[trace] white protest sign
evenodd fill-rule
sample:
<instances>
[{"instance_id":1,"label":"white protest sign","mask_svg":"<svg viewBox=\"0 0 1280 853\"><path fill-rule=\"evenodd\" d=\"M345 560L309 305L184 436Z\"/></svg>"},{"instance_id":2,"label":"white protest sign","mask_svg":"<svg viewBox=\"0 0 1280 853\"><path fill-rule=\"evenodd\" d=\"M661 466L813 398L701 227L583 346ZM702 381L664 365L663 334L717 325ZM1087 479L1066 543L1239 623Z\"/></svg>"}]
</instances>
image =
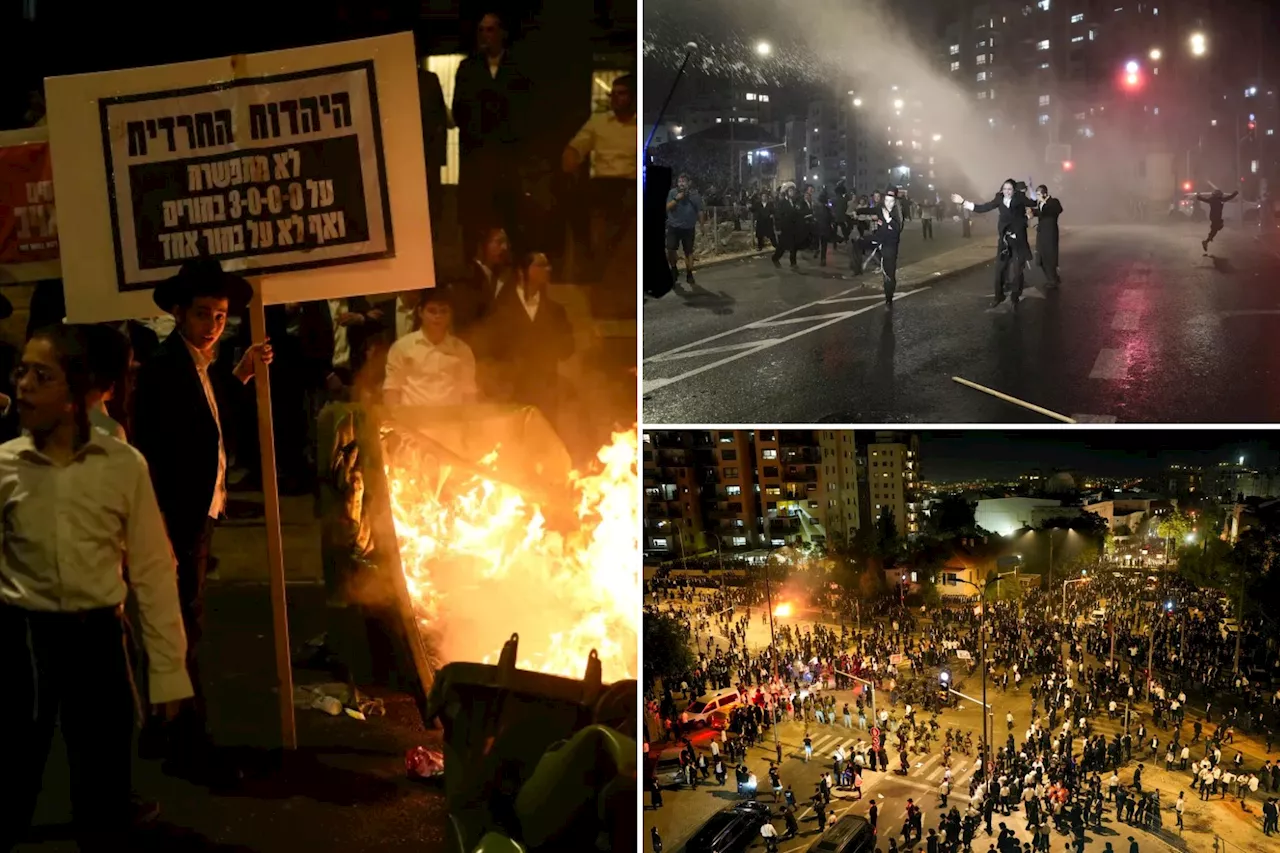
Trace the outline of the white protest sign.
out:
<instances>
[{"instance_id":1,"label":"white protest sign","mask_svg":"<svg viewBox=\"0 0 1280 853\"><path fill-rule=\"evenodd\" d=\"M419 288L434 284L414 44L410 33L305 48L161 66L47 79L46 88L55 188L59 192L62 261L69 320L87 322L155 315L150 290L191 258L217 258L224 268L261 279L265 303L277 303Z\"/></svg>"}]
</instances>

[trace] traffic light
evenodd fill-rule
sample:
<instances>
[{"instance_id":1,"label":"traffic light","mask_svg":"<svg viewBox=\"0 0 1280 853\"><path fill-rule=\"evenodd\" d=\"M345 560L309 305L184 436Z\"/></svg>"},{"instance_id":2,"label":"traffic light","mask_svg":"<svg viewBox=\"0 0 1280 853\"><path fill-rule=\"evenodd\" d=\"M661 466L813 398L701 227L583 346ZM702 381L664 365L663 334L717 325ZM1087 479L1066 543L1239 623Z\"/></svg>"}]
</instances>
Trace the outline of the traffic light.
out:
<instances>
[{"instance_id":1,"label":"traffic light","mask_svg":"<svg viewBox=\"0 0 1280 853\"><path fill-rule=\"evenodd\" d=\"M1121 73L1120 82L1121 86L1127 91L1132 92L1136 92L1142 88L1143 80L1142 69L1138 62L1131 60L1124 67Z\"/></svg>"},{"instance_id":2,"label":"traffic light","mask_svg":"<svg viewBox=\"0 0 1280 853\"><path fill-rule=\"evenodd\" d=\"M940 687L944 690L950 690L950 673L946 670L942 670L939 675Z\"/></svg>"},{"instance_id":3,"label":"traffic light","mask_svg":"<svg viewBox=\"0 0 1280 853\"><path fill-rule=\"evenodd\" d=\"M1067 160L1062 162L1062 167L1063 171L1071 171L1074 169L1074 165L1073 161Z\"/></svg>"},{"instance_id":4,"label":"traffic light","mask_svg":"<svg viewBox=\"0 0 1280 853\"><path fill-rule=\"evenodd\" d=\"M1192 183L1189 181L1185 181L1182 186L1183 192L1190 192L1192 189Z\"/></svg>"},{"instance_id":5,"label":"traffic light","mask_svg":"<svg viewBox=\"0 0 1280 853\"><path fill-rule=\"evenodd\" d=\"M1255 120L1249 120L1247 123L1246 139L1251 142L1256 141L1256 132L1257 124Z\"/></svg>"}]
</instances>

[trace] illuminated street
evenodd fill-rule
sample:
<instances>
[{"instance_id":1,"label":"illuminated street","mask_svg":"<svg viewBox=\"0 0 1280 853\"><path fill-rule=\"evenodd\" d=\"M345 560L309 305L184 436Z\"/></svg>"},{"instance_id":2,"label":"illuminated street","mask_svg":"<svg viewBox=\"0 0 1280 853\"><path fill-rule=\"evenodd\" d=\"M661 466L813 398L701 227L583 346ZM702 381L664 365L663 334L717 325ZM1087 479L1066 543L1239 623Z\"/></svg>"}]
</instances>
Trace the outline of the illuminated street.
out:
<instances>
[{"instance_id":1,"label":"illuminated street","mask_svg":"<svg viewBox=\"0 0 1280 853\"><path fill-rule=\"evenodd\" d=\"M1271 441L1232 442L1225 433L1116 433L1077 441L1032 433L908 433L837 431L759 430L648 433L646 522L651 564L665 547L669 559L646 570L646 676L658 679L648 686L645 827L673 851L701 852L697 834L717 813L743 799L736 775L751 776L780 836L788 835L783 803L774 804L770 765L794 797L798 836L780 840L783 853L812 849L821 836L814 798L825 774L837 774L869 746L877 718L888 767L865 768L839 783L823 808L825 823L878 808L879 847L891 838L908 850L921 841L900 835L909 800L921 810L924 835L954 817L957 844L985 850L1005 824L1019 842L1060 847L1079 839L1085 850L1127 849L1132 834L1141 849L1266 850L1260 829L1277 790L1275 676L1269 621L1254 599L1272 600L1270 569L1240 573L1260 543L1273 541L1278 529L1267 497L1280 487L1277 451ZM873 487L872 495L901 494L903 503L882 503L875 523L860 506L858 527L841 547L804 544L816 525L831 544L836 516L818 509L804 526L789 526L787 501L768 502L772 481L763 473L777 440L781 459L804 459L808 441L847 448L860 467L905 449L911 468ZM696 552L672 558L661 482L678 468L681 453L712 447L737 454L726 466L698 457L698 479L734 489L734 473L757 458L769 548L758 548L747 524L741 554L721 551L705 522L718 517L734 528L735 511L710 498L706 518L684 511L676 535ZM985 695L992 771L989 784L980 770ZM766 850L755 830L724 850ZM843 481L818 478L815 492L845 494ZM901 536L915 505L928 507L914 532ZM804 463L793 463L781 484L805 482ZM691 755L696 785L678 774ZM1195 774L1208 773L1204 798ZM1112 795L1112 773L1125 811Z\"/></svg>"},{"instance_id":2,"label":"illuminated street","mask_svg":"<svg viewBox=\"0 0 1280 853\"><path fill-rule=\"evenodd\" d=\"M1052 423L1046 416L954 382L954 375L1065 416L1096 422L1266 422L1280 419L1275 370L1280 311L1268 283L1280 277L1280 254L1231 229L1218 236L1211 259L1200 256L1200 228L1184 223L1157 226L1093 225L1064 221L1061 262L1062 288L1045 299L1024 298L1015 316L984 313L990 299L994 249L970 270L936 283L907 284L915 258L913 234L904 238L901 258L903 285L891 318L876 299L879 285L860 290L858 282L837 280L806 257L798 273L773 269L767 257L705 269L698 274L698 289L715 297L646 299L644 311L644 416L648 422L748 423L765 419L792 422L847 423L967 422ZM975 240L990 245L990 232L975 231ZM1031 271L1028 284L1042 284L1038 271Z\"/></svg>"}]
</instances>

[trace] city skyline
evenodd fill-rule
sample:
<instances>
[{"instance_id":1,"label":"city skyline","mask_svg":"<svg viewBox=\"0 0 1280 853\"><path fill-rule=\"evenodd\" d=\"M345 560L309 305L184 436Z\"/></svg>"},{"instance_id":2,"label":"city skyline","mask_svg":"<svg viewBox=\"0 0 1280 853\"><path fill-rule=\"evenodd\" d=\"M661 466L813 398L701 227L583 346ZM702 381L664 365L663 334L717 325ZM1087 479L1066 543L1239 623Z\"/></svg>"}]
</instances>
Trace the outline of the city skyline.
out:
<instances>
[{"instance_id":1,"label":"city skyline","mask_svg":"<svg viewBox=\"0 0 1280 853\"><path fill-rule=\"evenodd\" d=\"M1030 470L1071 470L1097 477L1139 477L1157 474L1171 465L1211 466L1221 462L1233 462L1244 456L1247 467L1265 468L1280 464L1280 450L1274 442L1257 438L1241 440L1235 431L1216 430L1122 431L1087 431L1082 434L1038 431L920 431L922 476L927 483L1013 479Z\"/></svg>"}]
</instances>

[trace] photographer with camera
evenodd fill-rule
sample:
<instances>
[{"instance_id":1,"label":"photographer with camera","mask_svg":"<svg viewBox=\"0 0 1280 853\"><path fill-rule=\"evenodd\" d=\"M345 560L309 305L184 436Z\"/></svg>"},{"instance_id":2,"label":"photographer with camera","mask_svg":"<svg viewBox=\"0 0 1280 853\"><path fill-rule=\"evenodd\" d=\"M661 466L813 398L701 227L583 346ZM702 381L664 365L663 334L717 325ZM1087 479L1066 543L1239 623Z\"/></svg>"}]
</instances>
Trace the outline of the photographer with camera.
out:
<instances>
[{"instance_id":1,"label":"photographer with camera","mask_svg":"<svg viewBox=\"0 0 1280 853\"><path fill-rule=\"evenodd\" d=\"M998 252L994 284L994 300L987 313L1014 311L1023 294L1025 265L1032 259L1027 234L1028 211L1030 202L1025 193L1026 186L1010 178L1003 182L1000 192L989 202L978 204L966 200L959 194L952 194L952 202L973 213L984 213L999 208L997 248ZM1005 277L1010 278L1010 300L1006 301Z\"/></svg>"}]
</instances>

